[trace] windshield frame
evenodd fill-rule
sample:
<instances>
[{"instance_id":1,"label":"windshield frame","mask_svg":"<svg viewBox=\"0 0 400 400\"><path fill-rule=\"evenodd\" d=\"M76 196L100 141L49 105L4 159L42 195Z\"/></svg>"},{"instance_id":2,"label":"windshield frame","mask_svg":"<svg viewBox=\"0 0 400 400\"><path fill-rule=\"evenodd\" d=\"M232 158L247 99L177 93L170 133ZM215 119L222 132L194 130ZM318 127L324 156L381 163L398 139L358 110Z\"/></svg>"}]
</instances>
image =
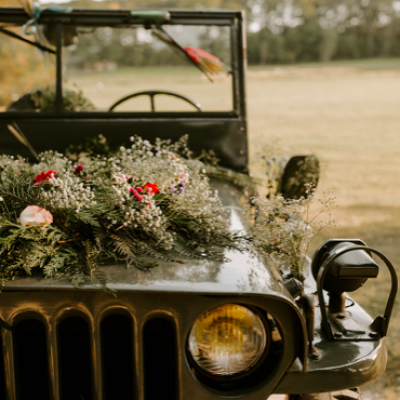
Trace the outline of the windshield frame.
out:
<instances>
[{"instance_id":1,"label":"windshield frame","mask_svg":"<svg viewBox=\"0 0 400 400\"><path fill-rule=\"evenodd\" d=\"M190 118L230 118L246 120L245 85L246 56L244 22L244 13L240 11L200 11L178 10L164 10L169 12L170 16L169 20L162 21L161 25L178 25L225 26L229 27L230 33L231 66L232 86L232 111L209 111L201 112L175 111L161 112L143 111L137 112L133 111L115 112L104 111L74 112L63 110L63 78L62 39L63 25L126 27L142 26L147 27L158 23L147 20L141 20L136 16L132 15L130 10L73 10L68 13L57 13L50 11L43 11L39 19L39 24L56 24L57 39L56 54L56 92L55 111L38 113L26 111L13 111L13 117L46 118L71 118L75 119L100 118L114 119L149 118L175 118L179 117ZM23 25L30 19L22 8L1 8L0 23L11 23ZM9 119L10 114L4 112L0 114L0 119Z\"/></svg>"}]
</instances>

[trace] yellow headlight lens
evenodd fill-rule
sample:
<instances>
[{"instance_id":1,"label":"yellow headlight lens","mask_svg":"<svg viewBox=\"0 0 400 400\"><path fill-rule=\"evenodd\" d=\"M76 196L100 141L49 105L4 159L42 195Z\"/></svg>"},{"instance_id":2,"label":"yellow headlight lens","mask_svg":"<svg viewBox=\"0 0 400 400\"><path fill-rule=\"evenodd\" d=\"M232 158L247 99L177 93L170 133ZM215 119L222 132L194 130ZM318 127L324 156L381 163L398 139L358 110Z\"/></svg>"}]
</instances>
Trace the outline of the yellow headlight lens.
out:
<instances>
[{"instance_id":1,"label":"yellow headlight lens","mask_svg":"<svg viewBox=\"0 0 400 400\"><path fill-rule=\"evenodd\" d=\"M214 375L232 375L242 373L248 370L257 363L263 354L267 344L266 332L263 324L260 318L248 308L233 304L228 304L203 313L197 320L190 331L188 344L190 353L197 364L204 370Z\"/></svg>"}]
</instances>

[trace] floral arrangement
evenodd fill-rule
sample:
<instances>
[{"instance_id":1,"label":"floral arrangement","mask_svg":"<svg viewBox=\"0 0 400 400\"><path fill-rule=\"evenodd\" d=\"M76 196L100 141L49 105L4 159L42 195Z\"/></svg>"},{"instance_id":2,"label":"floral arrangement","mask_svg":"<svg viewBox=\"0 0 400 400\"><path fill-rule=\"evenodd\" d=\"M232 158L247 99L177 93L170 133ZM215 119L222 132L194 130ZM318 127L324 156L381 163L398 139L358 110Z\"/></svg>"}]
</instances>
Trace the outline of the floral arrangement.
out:
<instances>
[{"instance_id":1,"label":"floral arrangement","mask_svg":"<svg viewBox=\"0 0 400 400\"><path fill-rule=\"evenodd\" d=\"M99 135L83 144L69 148L65 155L51 151L40 154L38 163L32 165L23 159L0 155L0 283L38 271L46 278L67 275L76 287L93 278L106 286L108 278L95 267L111 259L145 270L156 266L154 259L181 263L182 256L200 259L222 256L221 248L250 248L266 255L281 269L284 264L289 266L291 276L304 281L304 261L310 241L316 234L334 223L331 214L336 199L326 192L323 199L318 199L321 208L312 218L310 209L315 197L315 188L310 184L306 184L306 196L296 200L272 195L257 197L253 180L249 176L228 171L217 166L215 154L203 151L195 160L187 145L187 136L174 143L157 139L154 145L138 137L132 137L132 147L112 151L103 135ZM250 205L245 211L252 225L246 234L230 231L226 213L216 192L211 191L209 177L226 180L242 188ZM329 217L324 220L317 219L326 211Z\"/></svg>"},{"instance_id":2,"label":"floral arrangement","mask_svg":"<svg viewBox=\"0 0 400 400\"><path fill-rule=\"evenodd\" d=\"M258 197L251 200L252 207L247 209L247 214L253 221L253 225L250 231L255 249L266 255L276 264L279 269L283 270L285 265L289 268L289 275L301 281L305 279L304 266L308 248L313 237L324 229L331 227L335 223L331 212L335 205L335 199L330 192L324 192L324 197L317 200L320 206L315 215L311 215L311 206L315 201L315 190L312 184L306 184L306 196L299 199L286 199L281 196L271 196L267 198ZM321 219L322 214L327 214L327 218Z\"/></svg>"},{"instance_id":3,"label":"floral arrangement","mask_svg":"<svg viewBox=\"0 0 400 400\"><path fill-rule=\"evenodd\" d=\"M45 277L69 276L73 284L78 286L91 278L97 279L106 287L107 277L102 275L96 267L102 262L111 258L144 269L156 266L153 258L178 262L181 255L198 258L221 257L220 246L238 248L240 239L229 231L228 220L217 193L212 191L202 161L190 159L190 153L187 147L187 137L173 144L168 141L157 140L154 145L140 138L132 138L132 147L122 148L108 157L87 153L83 163L78 163L61 154L51 151L40 154L38 163L30 164L24 159L0 155L0 281L3 282L38 271ZM146 256L152 256L151 261L146 261Z\"/></svg>"}]
</instances>

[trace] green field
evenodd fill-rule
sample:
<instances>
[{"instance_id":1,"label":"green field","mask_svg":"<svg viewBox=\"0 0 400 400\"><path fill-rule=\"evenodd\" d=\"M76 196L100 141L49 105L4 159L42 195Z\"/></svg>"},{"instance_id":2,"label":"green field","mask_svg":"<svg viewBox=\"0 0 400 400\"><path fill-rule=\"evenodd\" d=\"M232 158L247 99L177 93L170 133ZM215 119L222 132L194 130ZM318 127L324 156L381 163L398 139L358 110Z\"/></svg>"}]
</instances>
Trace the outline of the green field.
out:
<instances>
[{"instance_id":1,"label":"green field","mask_svg":"<svg viewBox=\"0 0 400 400\"><path fill-rule=\"evenodd\" d=\"M298 66L274 66L249 68L247 76L247 92L252 174L262 178L262 167L258 158L262 151L271 151L272 145L278 151L288 154L316 154L322 162L322 173L318 191L333 190L340 206L335 215L340 226L317 238L313 246L313 250L327 237L359 237L388 256L400 272L400 179L400 59L379 59L375 60L336 62L321 64L306 64ZM229 80L222 79L212 85L200 77L195 70L181 69L170 75L161 68L135 69L138 74L136 80L132 82L132 70L76 76L72 79L101 107L107 107L115 100L129 93L146 89L164 89L183 93L205 105L207 109L218 110L229 106L225 96L229 88ZM388 340L389 362L387 370L383 377L364 387L364 399L398 399L400 395L400 348L397 343L400 338L400 307L398 303L391 322ZM389 285L388 274L383 272L377 280L370 282L354 296L373 316L383 312ZM159 105L166 107L176 107L166 102ZM138 107L149 107L147 103L138 103Z\"/></svg>"}]
</instances>

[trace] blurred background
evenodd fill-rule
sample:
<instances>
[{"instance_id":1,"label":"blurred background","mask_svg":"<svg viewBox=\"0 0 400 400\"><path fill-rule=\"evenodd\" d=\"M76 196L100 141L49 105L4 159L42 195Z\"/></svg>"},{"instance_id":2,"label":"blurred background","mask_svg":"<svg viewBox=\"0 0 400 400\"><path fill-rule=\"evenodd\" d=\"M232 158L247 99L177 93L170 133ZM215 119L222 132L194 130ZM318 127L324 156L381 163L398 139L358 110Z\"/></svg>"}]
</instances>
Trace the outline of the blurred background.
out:
<instances>
[{"instance_id":1,"label":"blurred background","mask_svg":"<svg viewBox=\"0 0 400 400\"><path fill-rule=\"evenodd\" d=\"M241 9L246 11L248 60L247 91L251 172L262 183L264 178L262 153L282 155L316 154L322 162L322 173L318 191L333 191L340 206L335 213L338 226L316 238L310 254L328 237L358 237L387 255L400 273L400 88L400 1L384 0L207 0L158 0L95 1L75 0L69 2L55 1L51 3L79 8L133 8ZM83 36L77 46L69 48L65 67L68 81L80 88L98 109L104 108L112 104L111 97L116 99L126 94L127 76L133 69L136 73L135 89L172 89L199 101L208 110L229 109L230 80L222 77L211 84L183 60L164 46L156 45L147 31L138 29L134 35L106 28ZM24 93L54 82L54 64L37 51L4 36L0 36L0 111ZM400 306L397 302L387 340L389 356L388 370L381 378L363 387L364 400L398 400L400 396ZM184 45L199 47L217 56L228 64L227 31L223 28L208 28L183 34L177 27L169 32ZM377 281L367 283L367 288L353 295L373 316L383 313L389 286L389 276L383 271ZM21 6L17 0L0 0L0 6ZM170 102L159 105L173 108ZM51 4L42 0L42 6ZM100 49L99 43L108 44ZM148 106L138 103L137 108Z\"/></svg>"}]
</instances>

